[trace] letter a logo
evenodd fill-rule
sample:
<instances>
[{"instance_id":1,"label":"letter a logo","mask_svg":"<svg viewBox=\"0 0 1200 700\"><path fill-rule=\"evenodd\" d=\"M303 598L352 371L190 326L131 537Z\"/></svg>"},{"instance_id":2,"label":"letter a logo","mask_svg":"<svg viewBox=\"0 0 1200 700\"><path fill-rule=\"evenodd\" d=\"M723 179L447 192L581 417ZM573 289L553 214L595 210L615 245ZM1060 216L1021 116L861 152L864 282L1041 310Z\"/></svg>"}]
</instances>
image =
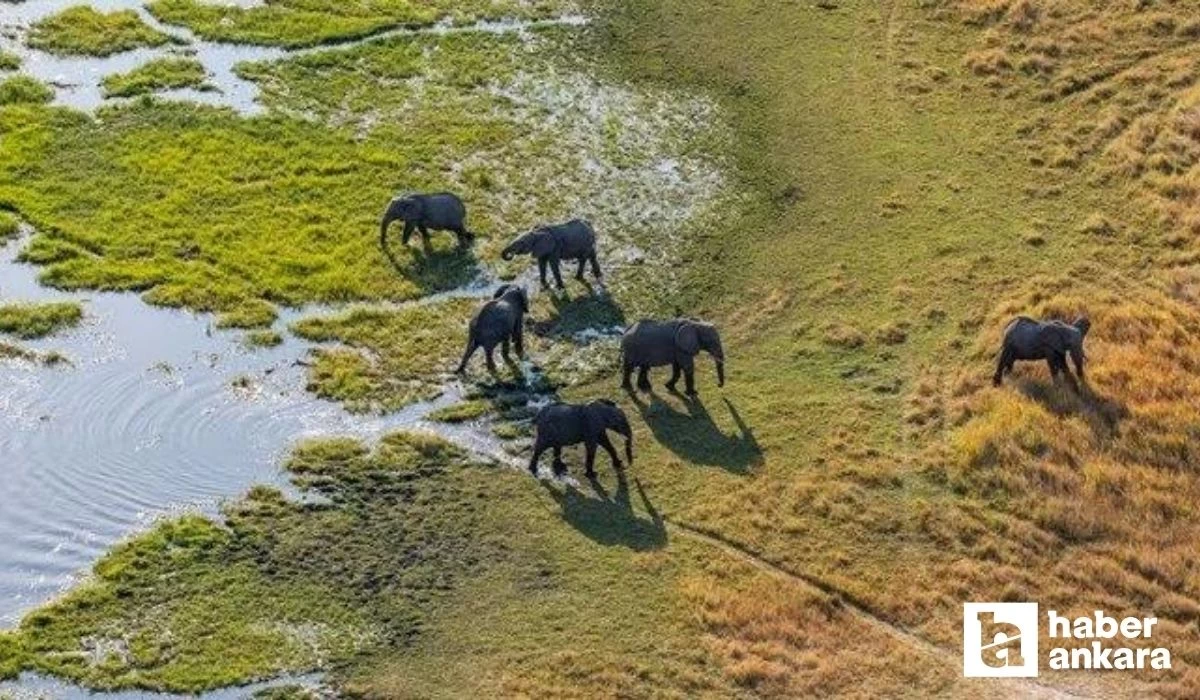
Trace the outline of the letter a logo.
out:
<instances>
[{"instance_id":1,"label":"letter a logo","mask_svg":"<svg viewBox=\"0 0 1200 700\"><path fill-rule=\"evenodd\" d=\"M1038 675L1038 612L1036 603L965 603L964 608L964 677L1034 677Z\"/></svg>"}]
</instances>

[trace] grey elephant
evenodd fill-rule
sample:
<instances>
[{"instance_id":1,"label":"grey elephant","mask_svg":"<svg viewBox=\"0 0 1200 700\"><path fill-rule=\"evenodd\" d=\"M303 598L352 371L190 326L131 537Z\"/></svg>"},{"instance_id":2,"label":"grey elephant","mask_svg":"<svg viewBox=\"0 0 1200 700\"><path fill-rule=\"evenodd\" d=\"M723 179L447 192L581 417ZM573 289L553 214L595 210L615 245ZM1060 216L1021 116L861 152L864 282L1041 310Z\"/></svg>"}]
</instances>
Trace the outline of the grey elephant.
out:
<instances>
[{"instance_id":1,"label":"grey elephant","mask_svg":"<svg viewBox=\"0 0 1200 700\"><path fill-rule=\"evenodd\" d=\"M578 266L575 277L582 282L586 264L590 262L594 278L601 279L602 275L596 252L596 234L591 224L584 220L576 219L562 224L538 227L520 236L506 247L501 254L504 260L510 260L517 254L529 254L537 259L542 287L548 287L547 267L551 268L559 290L564 288L560 267L560 260L577 260Z\"/></svg>"},{"instance_id":2,"label":"grey elephant","mask_svg":"<svg viewBox=\"0 0 1200 700\"><path fill-rule=\"evenodd\" d=\"M1069 325L1061 321L1055 320L1045 322L1022 316L1011 321L1005 330L993 382L997 386L1001 385L1004 375L1011 372L1016 361L1045 360L1048 364L1052 378L1056 378L1061 371L1074 388L1078 386L1066 363L1066 356L1070 355L1080 380L1084 380L1084 360L1083 342L1090 328L1090 321L1084 317Z\"/></svg>"},{"instance_id":3,"label":"grey elephant","mask_svg":"<svg viewBox=\"0 0 1200 700\"><path fill-rule=\"evenodd\" d=\"M631 326L625 331L621 344L623 363L623 388L632 390L630 379L635 367L639 371L638 388L644 391L650 391L648 372L650 367L671 365L673 374L665 386L673 392L681 373L685 376L687 394L695 396L696 392L694 384L694 358L703 349L714 358L719 386L724 386L724 356L719 332L712 324L690 319L675 319L667 321L641 320Z\"/></svg>"},{"instance_id":4,"label":"grey elephant","mask_svg":"<svg viewBox=\"0 0 1200 700\"><path fill-rule=\"evenodd\" d=\"M562 447L583 443L586 451L586 476L595 477L594 462L597 446L603 447L610 456L614 469L621 470L622 464L616 451L606 432L612 430L625 438L625 452L629 465L633 462L633 443L630 425L623 411L612 401L600 399L582 405L570 404L554 404L542 408L534 418L535 438L529 469L532 474L537 475L538 460L547 449L553 450L554 459L553 466L555 475L562 475L567 468L561 457Z\"/></svg>"},{"instance_id":5,"label":"grey elephant","mask_svg":"<svg viewBox=\"0 0 1200 700\"><path fill-rule=\"evenodd\" d=\"M487 369L492 372L496 371L493 353L496 346L500 344L505 362L510 360L510 342L514 344L519 357L524 355L523 337L524 329L524 317L529 309L528 295L521 286L506 284L499 287L491 299L482 306L470 322L467 346L456 373L464 373L468 362L477 349L482 347L486 354Z\"/></svg>"},{"instance_id":6,"label":"grey elephant","mask_svg":"<svg viewBox=\"0 0 1200 700\"><path fill-rule=\"evenodd\" d=\"M381 222L380 235L380 246L387 252L387 233L390 224L395 221L403 221L405 226L402 237L403 244L407 245L414 231L420 231L426 245L428 245L431 230L450 231L456 234L460 247L466 247L475 236L465 228L466 210L462 201L457 195L447 192L422 194L418 193L403 194L392 199L385 211Z\"/></svg>"}]
</instances>

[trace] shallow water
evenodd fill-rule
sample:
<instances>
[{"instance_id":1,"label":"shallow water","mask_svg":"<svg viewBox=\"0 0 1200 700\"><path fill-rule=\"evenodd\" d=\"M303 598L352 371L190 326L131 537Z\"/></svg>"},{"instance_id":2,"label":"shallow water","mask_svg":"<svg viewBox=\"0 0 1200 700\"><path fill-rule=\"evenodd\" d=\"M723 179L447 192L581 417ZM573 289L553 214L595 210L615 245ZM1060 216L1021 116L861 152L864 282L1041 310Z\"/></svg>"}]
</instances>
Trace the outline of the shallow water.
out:
<instances>
[{"instance_id":1,"label":"shallow water","mask_svg":"<svg viewBox=\"0 0 1200 700\"><path fill-rule=\"evenodd\" d=\"M201 697L205 700L237 700L250 697L256 692L274 687L297 685L315 690L320 698L327 695L321 685L321 677L317 675L293 676L244 686L221 689L205 693L199 696L170 694L139 691L95 692L53 679L34 674L24 674L16 681L0 682L0 695L18 700L42 700L49 698L60 700L169 700Z\"/></svg>"},{"instance_id":2,"label":"shallow water","mask_svg":"<svg viewBox=\"0 0 1200 700\"><path fill-rule=\"evenodd\" d=\"M241 333L214 329L212 316L149 306L133 294L59 292L38 286L34 267L12 262L20 245L12 244L0 252L0 301L84 299L85 320L81 328L46 339L21 343L34 350L65 352L73 366L50 368L22 361L0 361L0 532L6 536L0 551L0 627L12 626L22 614L66 588L116 541L146 527L157 517L188 510L216 513L221 500L236 497L256 483L287 484L279 464L298 439L329 435L351 435L370 440L400 428L431 430L471 450L504 461L511 461L485 424L473 423L452 426L424 421L426 413L459 400L458 386L452 383L441 397L384 417L354 415L305 391L305 369L297 365L312 345L290 337L278 348L252 349L243 346ZM240 376L250 380L247 388L233 387ZM280 323L299 316L293 310Z\"/></svg>"},{"instance_id":3,"label":"shallow water","mask_svg":"<svg viewBox=\"0 0 1200 700\"><path fill-rule=\"evenodd\" d=\"M583 16L573 15L534 21L487 21L458 26L446 22L420 29L394 29L360 39L302 49L288 49L208 41L201 39L185 28L161 23L145 10L140 0L98 0L89 4L102 11L133 9L149 25L176 38L179 44L131 50L106 57L60 56L25 46L23 37L30 25L71 6L81 4L81 0L27 0L17 4L0 1L0 47L22 57L21 71L52 86L56 92L55 103L89 111L114 100L105 100L101 83L105 76L129 71L153 59L171 56L192 56L203 64L208 74L208 82L215 90L178 89L157 92L157 96L233 108L241 114L254 115L265 109L258 103L258 85L236 75L233 67L242 62L273 61L314 52L334 50L403 35L430 34L437 35L455 32L524 32L535 27L555 25L580 26L588 22ZM225 0L224 4L252 6L256 0Z\"/></svg>"}]
</instances>

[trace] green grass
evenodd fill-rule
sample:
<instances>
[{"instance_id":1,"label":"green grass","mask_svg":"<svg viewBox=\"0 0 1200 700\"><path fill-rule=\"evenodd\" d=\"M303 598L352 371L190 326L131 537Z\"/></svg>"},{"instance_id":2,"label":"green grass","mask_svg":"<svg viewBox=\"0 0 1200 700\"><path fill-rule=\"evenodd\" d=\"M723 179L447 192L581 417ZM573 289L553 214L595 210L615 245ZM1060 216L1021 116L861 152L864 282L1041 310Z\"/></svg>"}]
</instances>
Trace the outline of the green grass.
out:
<instances>
[{"instance_id":1,"label":"green grass","mask_svg":"<svg viewBox=\"0 0 1200 700\"><path fill-rule=\"evenodd\" d=\"M7 78L0 82L0 106L20 104L36 104L47 103L53 99L54 93L50 87L28 76L18 75Z\"/></svg>"},{"instance_id":2,"label":"green grass","mask_svg":"<svg viewBox=\"0 0 1200 700\"><path fill-rule=\"evenodd\" d=\"M514 0L435 0L431 2L414 3L407 0L380 0L364 4L344 3L331 0L283 0L249 8L203 2L196 0L152 0L147 7L162 22L186 26L203 38L230 42L299 47L363 37L401 26L425 26L447 18L460 23L483 19L514 18L525 19L542 18L556 13L566 5L558 0L540 0L531 4Z\"/></svg>"},{"instance_id":3,"label":"green grass","mask_svg":"<svg viewBox=\"0 0 1200 700\"><path fill-rule=\"evenodd\" d=\"M428 417L431 420L449 423L462 423L480 418L488 413L491 409L491 404L487 401L475 399L461 402L431 412Z\"/></svg>"},{"instance_id":4,"label":"green grass","mask_svg":"<svg viewBox=\"0 0 1200 700\"><path fill-rule=\"evenodd\" d=\"M20 223L18 218L14 215L8 212L0 211L0 246L17 237L20 233Z\"/></svg>"},{"instance_id":5,"label":"green grass","mask_svg":"<svg viewBox=\"0 0 1200 700\"><path fill-rule=\"evenodd\" d=\"M77 302L56 302L52 303L6 304L0 306L0 332L22 339L34 339L49 336L61 330L76 326L81 321L83 314L81 305Z\"/></svg>"},{"instance_id":6,"label":"green grass","mask_svg":"<svg viewBox=\"0 0 1200 700\"><path fill-rule=\"evenodd\" d=\"M31 47L58 54L75 55L106 56L135 48L158 46L171 42L171 37L146 25L133 10L121 10L107 13L98 11L87 5L77 5L38 21L30 29L27 41Z\"/></svg>"},{"instance_id":7,"label":"green grass","mask_svg":"<svg viewBox=\"0 0 1200 700\"><path fill-rule=\"evenodd\" d=\"M150 93L155 91L188 88L203 90L214 89L207 82L207 74L202 64L197 60L189 58L163 58L152 60L127 73L108 75L103 79L102 84L106 97L130 97Z\"/></svg>"},{"instance_id":8,"label":"green grass","mask_svg":"<svg viewBox=\"0 0 1200 700\"><path fill-rule=\"evenodd\" d=\"M9 71L15 70L19 68L21 64L21 58L14 53L0 49L0 70Z\"/></svg>"},{"instance_id":9,"label":"green grass","mask_svg":"<svg viewBox=\"0 0 1200 700\"><path fill-rule=\"evenodd\" d=\"M282 334L276 331L268 330L256 330L246 334L245 339L245 343L252 347L275 347L281 345L284 341Z\"/></svg>"}]
</instances>

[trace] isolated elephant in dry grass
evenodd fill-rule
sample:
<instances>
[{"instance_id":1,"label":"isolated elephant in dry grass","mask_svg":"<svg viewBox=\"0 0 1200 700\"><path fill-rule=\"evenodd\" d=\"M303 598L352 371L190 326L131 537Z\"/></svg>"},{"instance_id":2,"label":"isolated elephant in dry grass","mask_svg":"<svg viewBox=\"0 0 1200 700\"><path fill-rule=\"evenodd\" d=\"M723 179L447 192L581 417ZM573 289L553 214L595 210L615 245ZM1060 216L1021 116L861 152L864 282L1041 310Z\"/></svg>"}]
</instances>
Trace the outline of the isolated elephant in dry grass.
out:
<instances>
[{"instance_id":1,"label":"isolated elephant in dry grass","mask_svg":"<svg viewBox=\"0 0 1200 700\"><path fill-rule=\"evenodd\" d=\"M669 390L674 391L681 372L685 378L687 395L697 394L694 384L694 358L702 350L708 352L715 361L718 382L718 386L724 386L724 365L725 359L719 332L712 324L690 319L676 319L667 321L642 320L629 327L622 338L623 378L623 388L632 391L631 376L635 367L639 371L638 388L644 391L651 390L648 375L649 367L672 366L672 375L666 386Z\"/></svg>"},{"instance_id":2,"label":"isolated elephant in dry grass","mask_svg":"<svg viewBox=\"0 0 1200 700\"><path fill-rule=\"evenodd\" d=\"M993 381L995 386L1000 386L1004 375L1011 372L1015 362L1045 360L1048 364L1052 378L1057 379L1059 372L1063 373L1072 387L1078 389L1078 384L1068 368L1066 359L1069 354L1081 382L1084 378L1085 354L1083 350L1083 343L1090 328L1090 321L1085 317L1078 318L1072 325L1058 320L1040 321L1022 316L1015 319L1006 327Z\"/></svg>"},{"instance_id":3,"label":"isolated elephant in dry grass","mask_svg":"<svg viewBox=\"0 0 1200 700\"><path fill-rule=\"evenodd\" d=\"M529 469L532 474L537 474L538 460L547 449L553 450L554 458L553 468L556 475L562 475L567 468L561 457L561 448L583 442L586 450L586 475L590 478L595 476L594 461L597 446L603 447L610 456L614 469L621 470L622 464L616 451L606 432L612 430L625 438L625 451L628 462L632 465L633 459L632 433L628 419L620 407L605 398L581 405L567 404L554 404L541 409L534 420L535 438Z\"/></svg>"}]
</instances>

